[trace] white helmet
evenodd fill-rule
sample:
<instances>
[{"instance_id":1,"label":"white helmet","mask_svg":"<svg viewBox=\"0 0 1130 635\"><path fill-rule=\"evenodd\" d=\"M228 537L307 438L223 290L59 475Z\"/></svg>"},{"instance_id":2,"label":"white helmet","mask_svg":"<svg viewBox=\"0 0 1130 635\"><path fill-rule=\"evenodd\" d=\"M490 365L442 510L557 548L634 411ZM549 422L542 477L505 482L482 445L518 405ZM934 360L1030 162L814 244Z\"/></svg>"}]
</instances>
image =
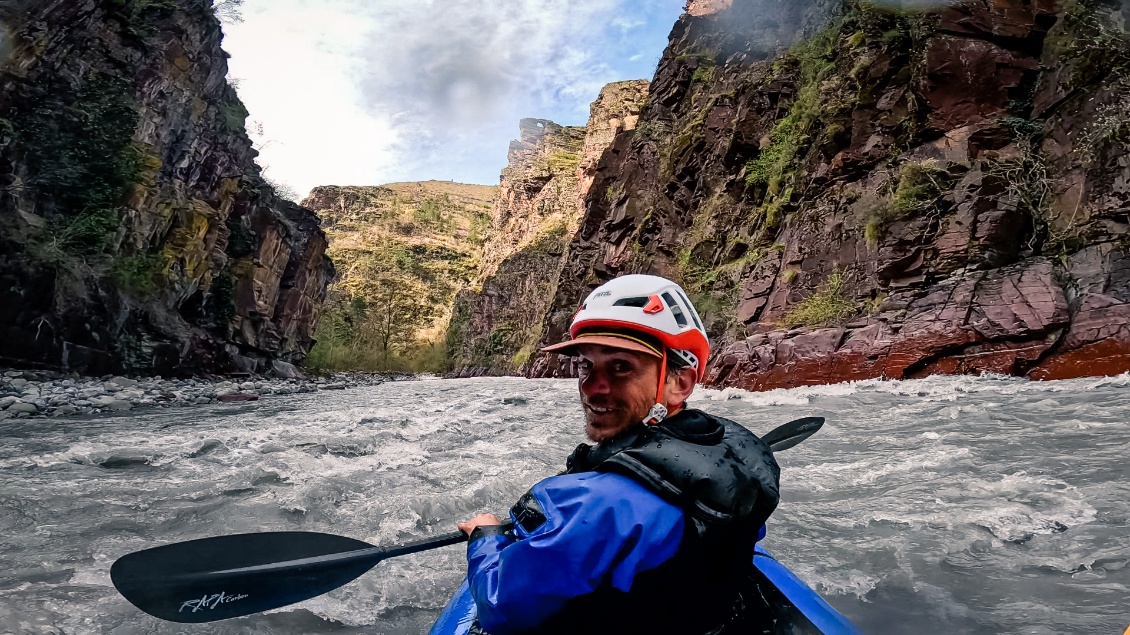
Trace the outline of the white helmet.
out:
<instances>
[{"instance_id":1,"label":"white helmet","mask_svg":"<svg viewBox=\"0 0 1130 635\"><path fill-rule=\"evenodd\" d=\"M544 352L562 352L567 354L580 344L595 344L635 351L661 358L665 364L669 353L676 363L695 369L698 381L703 379L710 352L710 345L700 318L680 286L665 278L649 275L632 274L615 278L592 291L574 316L570 328L570 340L544 348ZM661 371L657 403L662 393L666 368ZM660 420L667 415L665 411L648 419Z\"/></svg>"}]
</instances>

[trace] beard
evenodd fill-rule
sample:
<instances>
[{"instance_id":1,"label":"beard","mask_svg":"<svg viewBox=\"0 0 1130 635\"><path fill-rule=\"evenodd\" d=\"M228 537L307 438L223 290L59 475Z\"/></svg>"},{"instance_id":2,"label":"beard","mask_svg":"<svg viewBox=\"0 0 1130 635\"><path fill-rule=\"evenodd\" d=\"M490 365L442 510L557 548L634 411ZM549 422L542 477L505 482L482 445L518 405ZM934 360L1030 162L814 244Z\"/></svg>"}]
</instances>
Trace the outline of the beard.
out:
<instances>
[{"instance_id":1,"label":"beard","mask_svg":"<svg viewBox=\"0 0 1130 635\"><path fill-rule=\"evenodd\" d=\"M586 422L585 436L595 444L615 436L635 424L640 424L646 415L648 408L635 405L604 400L596 400L583 403Z\"/></svg>"}]
</instances>

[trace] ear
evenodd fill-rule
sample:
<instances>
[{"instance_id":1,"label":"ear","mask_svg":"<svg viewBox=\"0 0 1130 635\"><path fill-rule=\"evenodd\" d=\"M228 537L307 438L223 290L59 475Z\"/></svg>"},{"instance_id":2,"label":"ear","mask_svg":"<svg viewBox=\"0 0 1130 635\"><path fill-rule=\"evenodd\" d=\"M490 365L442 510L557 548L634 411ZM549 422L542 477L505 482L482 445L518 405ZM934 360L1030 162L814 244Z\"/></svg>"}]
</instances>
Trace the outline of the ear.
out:
<instances>
[{"instance_id":1,"label":"ear","mask_svg":"<svg viewBox=\"0 0 1130 635\"><path fill-rule=\"evenodd\" d=\"M685 406L686 400L693 391L697 377L697 372L690 368L683 368L668 376L664 389L664 401L668 409L673 412Z\"/></svg>"}]
</instances>

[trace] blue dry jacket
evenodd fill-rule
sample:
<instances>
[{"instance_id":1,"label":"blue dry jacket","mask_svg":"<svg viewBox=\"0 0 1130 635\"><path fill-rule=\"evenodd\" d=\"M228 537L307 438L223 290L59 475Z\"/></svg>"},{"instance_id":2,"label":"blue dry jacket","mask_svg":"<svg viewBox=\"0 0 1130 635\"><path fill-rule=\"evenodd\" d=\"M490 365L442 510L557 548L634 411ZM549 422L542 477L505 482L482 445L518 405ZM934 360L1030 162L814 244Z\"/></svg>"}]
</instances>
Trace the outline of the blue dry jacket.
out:
<instances>
[{"instance_id":1,"label":"blue dry jacket","mask_svg":"<svg viewBox=\"0 0 1130 635\"><path fill-rule=\"evenodd\" d=\"M672 558L682 542L685 526L683 511L626 476L612 473L583 472L547 478L533 487L531 493L547 519L530 531L517 522L514 531L517 541L506 534L486 535L473 540L468 546L469 582L482 627L492 635L503 635L537 629L574 598L589 594L606 583L627 593L638 574L655 568Z\"/></svg>"},{"instance_id":2,"label":"blue dry jacket","mask_svg":"<svg viewBox=\"0 0 1130 635\"><path fill-rule=\"evenodd\" d=\"M758 531L778 503L778 468L767 445L739 424L695 410L683 410L655 426L637 426L595 446L582 445L569 457L567 473L538 482L511 510L514 535L503 533L500 527L480 527L472 533L468 546L468 578L481 627L493 635L581 633L588 635L684 634L717 633L721 626L736 625L735 616L744 612L743 592Z\"/></svg>"}]
</instances>

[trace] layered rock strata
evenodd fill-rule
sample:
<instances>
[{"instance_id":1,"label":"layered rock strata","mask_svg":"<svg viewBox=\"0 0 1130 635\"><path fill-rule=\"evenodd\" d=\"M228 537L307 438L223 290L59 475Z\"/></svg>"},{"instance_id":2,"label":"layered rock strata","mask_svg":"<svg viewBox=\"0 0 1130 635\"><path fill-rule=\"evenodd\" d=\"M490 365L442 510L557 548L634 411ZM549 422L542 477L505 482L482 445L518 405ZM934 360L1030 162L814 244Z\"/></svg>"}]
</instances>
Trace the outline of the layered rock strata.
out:
<instances>
[{"instance_id":1,"label":"layered rock strata","mask_svg":"<svg viewBox=\"0 0 1130 635\"><path fill-rule=\"evenodd\" d=\"M715 347L706 381L714 385L764 389L877 377L904 378L933 373L1001 373L1048 379L1130 371L1127 187L1126 104L1130 104L1129 47L1117 6L1099 2L967 1L924 12L882 9L868 3L736 1L696 3L674 28L635 131L619 133L598 165L577 232L570 245L541 343L563 340L571 312L591 288L620 273L649 272L679 279L705 315ZM533 359L526 372L538 376L570 374L560 359Z\"/></svg>"},{"instance_id":2,"label":"layered rock strata","mask_svg":"<svg viewBox=\"0 0 1130 635\"><path fill-rule=\"evenodd\" d=\"M546 120L526 119L520 122L520 139L511 143L507 167L502 171L499 195L493 207L490 235L484 246L483 267L476 284L458 294L448 332L448 354L455 375L504 374L517 372L532 356L557 287L567 245L575 233L582 213L581 202L590 190L597 167L613 137L634 127L647 94L647 81L639 80L608 84L591 107L587 127L563 127ZM619 196L615 191L601 192L601 196Z\"/></svg>"},{"instance_id":3,"label":"layered rock strata","mask_svg":"<svg viewBox=\"0 0 1130 635\"><path fill-rule=\"evenodd\" d=\"M0 11L0 248L0 363L98 374L125 371L170 375L197 372L266 372L273 361L300 362L308 352L332 269L317 218L308 210L277 197L254 162L256 154L243 128L247 113L228 81L221 29L208 0L85 2L9 2Z\"/></svg>"}]
</instances>

